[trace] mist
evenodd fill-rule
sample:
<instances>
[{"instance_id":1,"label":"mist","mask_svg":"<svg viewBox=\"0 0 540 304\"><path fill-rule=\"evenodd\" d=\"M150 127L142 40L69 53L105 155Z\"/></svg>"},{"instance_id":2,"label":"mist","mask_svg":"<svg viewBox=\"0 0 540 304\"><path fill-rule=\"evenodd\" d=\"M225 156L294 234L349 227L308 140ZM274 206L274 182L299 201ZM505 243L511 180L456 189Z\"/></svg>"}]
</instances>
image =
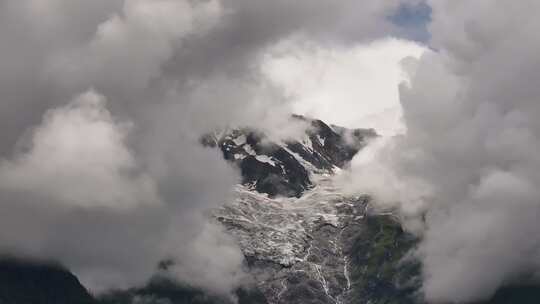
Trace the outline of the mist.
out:
<instances>
[{"instance_id":1,"label":"mist","mask_svg":"<svg viewBox=\"0 0 540 304\"><path fill-rule=\"evenodd\" d=\"M233 125L255 125L265 130L280 130L273 136L286 137L297 129L283 127L292 109L290 98L261 71L262 62L280 42L292 38L328 46L346 46L367 42L400 31L388 18L406 1L345 1L336 6L323 1L275 1L99 0L91 1L55 0L2 0L0 4L0 187L0 254L60 263L73 271L92 292L143 285L154 273L160 260L170 259L176 262L169 272L173 279L220 294L228 294L246 280L242 253L234 241L204 216L205 211L230 200L232 186L240 180L238 172L223 161L217 151L203 149L198 143L200 134L213 129Z\"/></svg>"},{"instance_id":2,"label":"mist","mask_svg":"<svg viewBox=\"0 0 540 304\"><path fill-rule=\"evenodd\" d=\"M427 1L433 10L432 21L429 27L432 51L425 52L419 60L407 59L405 63L410 80L400 86L400 100L406 132L373 145L353 161L351 173L343 178L345 187L354 192L367 192L373 194L379 207L394 210L403 220L405 227L419 236L421 241L415 253L422 263L423 295L429 303L467 303L488 299L501 287L513 284L537 282L540 264L539 216L540 212L539 171L540 126L538 122L540 89L535 81L540 78L538 33L540 24L536 15L540 8L536 1L487 1Z\"/></svg>"}]
</instances>

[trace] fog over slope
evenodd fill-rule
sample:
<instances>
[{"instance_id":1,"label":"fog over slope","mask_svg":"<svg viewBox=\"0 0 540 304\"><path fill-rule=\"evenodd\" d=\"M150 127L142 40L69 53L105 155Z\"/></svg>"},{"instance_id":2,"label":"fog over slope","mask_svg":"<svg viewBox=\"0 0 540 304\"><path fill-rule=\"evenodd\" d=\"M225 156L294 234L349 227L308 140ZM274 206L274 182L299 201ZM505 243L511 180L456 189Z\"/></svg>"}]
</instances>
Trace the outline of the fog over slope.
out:
<instances>
[{"instance_id":1,"label":"fog over slope","mask_svg":"<svg viewBox=\"0 0 540 304\"><path fill-rule=\"evenodd\" d=\"M411 74L410 85L402 84L400 96L407 134L389 140L370 155L364 154L358 157L351 177L355 190L373 192L385 206L397 207L409 226L424 237L417 253L423 262L424 292L427 300L437 303L462 303L487 298L500 286L529 280L536 281L540 270L540 240L538 236L540 207L540 158L537 152L540 148L540 102L540 88L537 83L540 78L540 42L538 38L540 23L537 17L540 7L537 1L435 1L427 1L433 9L433 22L429 25L434 51L424 54L420 60L406 62Z\"/></svg>"},{"instance_id":2,"label":"fog over slope","mask_svg":"<svg viewBox=\"0 0 540 304\"><path fill-rule=\"evenodd\" d=\"M233 185L239 181L239 174L222 160L218 152L202 148L198 143L199 135L219 127L256 125L273 136L286 137L299 129L284 125L291 111L298 108L298 100L328 105L343 86L320 87L326 97L313 101L306 92L282 84L290 77L268 73L268 62L290 62L278 52L290 50L308 62L352 60L354 51L378 39L403 35L403 30L389 21L402 5L417 5L421 0L379 0L330 2L323 0L274 1L253 0L0 0L0 241L0 254L59 261L81 278L93 291L142 284L154 273L158 262L168 258L178 261L171 271L176 279L226 294L247 278L242 269L243 256L230 237L204 219L203 212L227 200ZM435 303L469 302L489 297L501 285L538 279L540 255L539 221L540 157L536 156L540 146L540 88L536 82L540 77L539 2L530 0L426 0L433 10L428 51L418 60L410 57L402 62L410 77L400 88L399 96L406 134L384 139L356 157L350 173L341 176L348 191L374 194L381 206L398 209L406 227L423 238L416 254L422 260L425 298ZM412 56L425 52L422 48L405 43ZM340 100L340 105L365 116L358 104L351 106ZM320 81L328 70L322 69Z\"/></svg>"},{"instance_id":3,"label":"fog over slope","mask_svg":"<svg viewBox=\"0 0 540 304\"><path fill-rule=\"evenodd\" d=\"M406 1L344 1L337 5L324 1L310 1L150 0L0 0L0 205L0 253L25 257L59 261L77 274L93 291L141 284L151 276L160 260L170 258L179 261L172 270L177 279L224 294L245 279L241 267L243 257L235 244L217 228L202 219L201 212L226 200L232 185L238 181L238 174L221 160L217 152L203 149L196 142L200 134L219 126L256 124L273 131L291 112L286 96L260 73L261 58L272 45L293 36L325 45L353 45L401 31L387 19Z\"/></svg>"}]
</instances>

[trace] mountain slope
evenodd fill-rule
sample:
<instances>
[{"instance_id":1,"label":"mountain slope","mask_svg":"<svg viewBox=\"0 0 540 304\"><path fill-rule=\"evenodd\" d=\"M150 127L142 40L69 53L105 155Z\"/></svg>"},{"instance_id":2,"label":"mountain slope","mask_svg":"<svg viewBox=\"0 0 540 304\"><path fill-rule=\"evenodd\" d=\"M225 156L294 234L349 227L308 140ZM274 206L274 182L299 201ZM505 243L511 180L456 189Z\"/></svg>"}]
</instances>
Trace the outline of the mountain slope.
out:
<instances>
[{"instance_id":1,"label":"mountain slope","mask_svg":"<svg viewBox=\"0 0 540 304\"><path fill-rule=\"evenodd\" d=\"M90 294L80 283L76 277L67 270L60 266L52 264L38 263L34 263L9 258L0 259L0 304L71 304L75 303L82 304L94 304L94 299Z\"/></svg>"},{"instance_id":2,"label":"mountain slope","mask_svg":"<svg viewBox=\"0 0 540 304\"><path fill-rule=\"evenodd\" d=\"M408 253L419 241L401 228L399 221L391 213L378 211L371 206L369 196L344 196L333 181L333 176L346 166L348 161L376 135L373 130L350 130L336 126L330 126L318 120L295 116L294 119L307 122L310 127L299 138L274 141L259 130L242 128L204 135L202 143L211 148L220 149L225 160L239 167L243 177L243 183L235 188L236 199L213 211L212 216L236 238L244 254L248 267L256 286L236 290L239 304L347 304L423 304L420 295L420 262L408 258ZM157 276L144 287L113 292L98 298L92 296L69 271L61 266L9 259L0 260L0 304L234 304L230 299L213 296L204 291L164 279ZM540 287L526 285L501 288L493 299L481 304L534 304L540 299Z\"/></svg>"}]
</instances>

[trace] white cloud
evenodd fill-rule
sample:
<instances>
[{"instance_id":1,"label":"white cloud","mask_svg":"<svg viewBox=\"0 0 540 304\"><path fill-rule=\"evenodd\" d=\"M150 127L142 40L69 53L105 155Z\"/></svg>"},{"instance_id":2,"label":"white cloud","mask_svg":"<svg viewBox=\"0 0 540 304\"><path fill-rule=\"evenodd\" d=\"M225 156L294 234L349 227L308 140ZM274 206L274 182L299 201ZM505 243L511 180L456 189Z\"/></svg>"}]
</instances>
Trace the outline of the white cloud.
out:
<instances>
[{"instance_id":1,"label":"white cloud","mask_svg":"<svg viewBox=\"0 0 540 304\"><path fill-rule=\"evenodd\" d=\"M372 127L383 134L394 134L402 130L401 120L401 110L398 93L398 85L407 79L401 67L401 61L407 57L417 58L425 51L424 47L413 42L395 39L386 39L350 47L323 47L294 39L283 42L267 54L263 69L266 75L273 81L282 87L293 102L293 109L296 113L315 117L328 122L348 127Z\"/></svg>"},{"instance_id":2,"label":"white cloud","mask_svg":"<svg viewBox=\"0 0 540 304\"><path fill-rule=\"evenodd\" d=\"M102 87L113 87L126 90L144 89L152 78L159 77L163 64L173 55L175 50L185 37L189 35L202 35L217 24L222 14L222 10L219 1L214 0L197 3L188 1L160 0L151 1L143 0L126 0L124 4L121 13L112 15L109 19L99 24L92 40L87 44L69 51L56 54L48 68L50 73L61 75L63 82L68 84L91 85Z\"/></svg>"},{"instance_id":3,"label":"white cloud","mask_svg":"<svg viewBox=\"0 0 540 304\"><path fill-rule=\"evenodd\" d=\"M395 208L406 216L415 216L406 212L419 201L421 208L416 213L417 222L423 223L422 238L417 254L422 259L423 291L426 301L432 303L472 303L488 299L501 287L512 284L528 283L527 278L537 279L540 270L539 207L540 193L540 158L537 152L540 148L539 102L540 90L537 81L540 77L540 42L538 38L540 22L537 16L540 6L539 1L451 0L434 0L429 2L434 11L430 29L437 52L426 52L420 59L408 85L401 87L400 96L407 133L394 139L372 161L362 163L352 174L358 176L357 189L372 189L383 200L388 198L388 193L396 184L406 191ZM363 173L375 168L396 180L389 185L388 180L376 174L374 187ZM427 186L418 188L418 182Z\"/></svg>"},{"instance_id":4,"label":"white cloud","mask_svg":"<svg viewBox=\"0 0 540 304\"><path fill-rule=\"evenodd\" d=\"M192 248L208 248L207 252L224 258L212 260L213 267L185 267L186 273L176 272L178 278L190 280L204 288L225 290L237 286L242 256L235 244L222 237L220 229L207 229L200 213L227 200L232 185L238 181L238 173L222 160L219 152L202 149L197 142L200 133L210 128L234 124L263 125L269 129L280 126L280 138L295 131L281 127L290 110L286 99L259 74L261 55L274 43L300 33L315 43L344 53L342 46L368 41L394 30L386 17L399 7L400 0L345 1L338 6L322 0L285 1L243 0L40 0L18 1L1 1L0 20L0 187L0 253L56 261L66 266L94 290L143 284L154 272L157 263L165 257L172 257L188 265L204 265L210 258ZM98 93L79 94L93 87ZM351 74L335 72L345 77Z\"/></svg>"},{"instance_id":5,"label":"white cloud","mask_svg":"<svg viewBox=\"0 0 540 304\"><path fill-rule=\"evenodd\" d=\"M148 176L137 173L137 165L133 156L124 143L131 124L116 122L106 108L104 97L90 91L78 97L68 105L47 112L41 125L31 131L29 143L21 142L20 145L27 146L28 151L24 151L13 160L5 160L0 163L0 187L5 191L16 191L43 195L53 202L80 207L107 207L115 209L121 209L140 204L154 204L158 203L153 183Z\"/></svg>"},{"instance_id":6,"label":"white cloud","mask_svg":"<svg viewBox=\"0 0 540 304\"><path fill-rule=\"evenodd\" d=\"M194 286L205 288L213 292L226 295L244 279L245 274L242 269L243 255L232 239L202 216L201 211L223 203L235 181L236 173L221 160L217 152L212 153L184 139L178 144L187 143L192 146L182 148L182 154L165 157L156 149L156 157L164 157L166 168L160 169L154 163L154 170L142 170L140 160L127 146L127 136L132 127L131 123L121 122L108 111L105 98L92 90L77 97L67 105L46 111L41 124L30 130L13 159L4 159L0 164L0 188L3 219L0 223L0 249L2 253L42 260L58 261L75 273L85 285L95 292L144 284L155 273L159 262L169 258L179 263L171 271L172 279L187 281ZM201 193L198 189L212 185Z\"/></svg>"}]
</instances>

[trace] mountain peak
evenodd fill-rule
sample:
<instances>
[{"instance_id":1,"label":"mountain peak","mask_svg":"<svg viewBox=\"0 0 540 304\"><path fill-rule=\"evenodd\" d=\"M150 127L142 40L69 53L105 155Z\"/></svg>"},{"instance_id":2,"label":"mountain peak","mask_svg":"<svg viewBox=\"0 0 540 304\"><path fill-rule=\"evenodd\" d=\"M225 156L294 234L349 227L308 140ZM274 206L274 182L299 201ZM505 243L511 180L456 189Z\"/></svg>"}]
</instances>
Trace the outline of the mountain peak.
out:
<instances>
[{"instance_id":1,"label":"mountain peak","mask_svg":"<svg viewBox=\"0 0 540 304\"><path fill-rule=\"evenodd\" d=\"M308 125L299 137L280 140L273 140L262 131L256 128L237 128L205 135L201 139L202 144L208 147L219 148L222 152L225 159L237 165L241 171L243 184L259 192L274 196L300 197L303 193L313 185L310 175L314 173L321 174L330 174L346 165L360 149L366 145L369 139L378 136L373 129L349 129L327 124L320 120L308 118L300 115L292 115L292 119L305 121Z\"/></svg>"}]
</instances>

